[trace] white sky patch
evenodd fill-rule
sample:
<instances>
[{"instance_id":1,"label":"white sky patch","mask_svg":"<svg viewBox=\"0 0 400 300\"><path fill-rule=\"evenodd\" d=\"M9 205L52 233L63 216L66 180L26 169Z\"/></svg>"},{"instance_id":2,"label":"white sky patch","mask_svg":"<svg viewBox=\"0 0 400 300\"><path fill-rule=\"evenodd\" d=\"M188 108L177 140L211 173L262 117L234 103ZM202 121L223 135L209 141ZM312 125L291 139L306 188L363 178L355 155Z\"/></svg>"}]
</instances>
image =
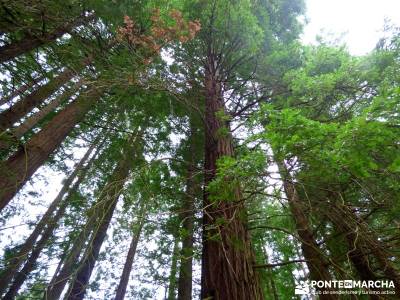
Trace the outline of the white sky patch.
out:
<instances>
[{"instance_id":1,"label":"white sky patch","mask_svg":"<svg viewBox=\"0 0 400 300\"><path fill-rule=\"evenodd\" d=\"M332 33L334 37L339 37L342 33L346 33L342 40L347 44L350 53L356 55L360 55L365 54L373 49L378 41L383 35L382 31L385 18L387 18L395 25L400 26L400 0L306 0L306 14L309 22L305 27L304 33L302 37L302 41L307 44L314 43L316 35L321 34L325 37L327 33Z\"/></svg>"}]
</instances>

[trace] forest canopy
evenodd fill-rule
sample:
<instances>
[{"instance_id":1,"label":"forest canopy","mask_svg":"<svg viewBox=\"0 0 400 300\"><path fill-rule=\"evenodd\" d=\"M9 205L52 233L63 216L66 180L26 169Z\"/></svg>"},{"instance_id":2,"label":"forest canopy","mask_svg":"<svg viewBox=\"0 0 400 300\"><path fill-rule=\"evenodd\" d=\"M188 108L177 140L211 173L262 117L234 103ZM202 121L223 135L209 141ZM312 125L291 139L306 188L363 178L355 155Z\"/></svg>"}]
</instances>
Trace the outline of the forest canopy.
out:
<instances>
[{"instance_id":1,"label":"forest canopy","mask_svg":"<svg viewBox=\"0 0 400 300\"><path fill-rule=\"evenodd\" d=\"M361 56L351 55L345 46L320 39L314 46L301 43L306 6L303 0L63 0L4 0L0 4L0 299L116 299L216 300L311 299L400 299L400 29L390 25L372 52ZM355 286L347 294L335 286L313 285L301 294L298 289L306 283L344 281L381 283Z\"/></svg>"}]
</instances>

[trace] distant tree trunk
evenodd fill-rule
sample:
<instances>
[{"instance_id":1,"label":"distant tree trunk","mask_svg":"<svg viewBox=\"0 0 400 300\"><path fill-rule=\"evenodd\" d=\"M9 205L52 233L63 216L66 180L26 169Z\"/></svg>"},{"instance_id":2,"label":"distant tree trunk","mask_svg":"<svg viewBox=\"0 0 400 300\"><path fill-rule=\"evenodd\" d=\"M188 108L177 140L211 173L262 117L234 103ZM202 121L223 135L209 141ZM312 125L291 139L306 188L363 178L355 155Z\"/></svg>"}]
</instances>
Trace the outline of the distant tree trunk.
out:
<instances>
[{"instance_id":1,"label":"distant tree trunk","mask_svg":"<svg viewBox=\"0 0 400 300\"><path fill-rule=\"evenodd\" d=\"M182 247L180 255L180 263L178 285L178 300L192 300L192 270L194 234L194 219L195 209L194 204L196 193L196 184L194 179L195 175L195 148L194 139L195 139L193 126L191 126L191 133L189 139L189 148L188 150L189 158L186 176L186 192L183 199L182 210L180 217L184 234L182 237Z\"/></svg>"},{"instance_id":2,"label":"distant tree trunk","mask_svg":"<svg viewBox=\"0 0 400 300\"><path fill-rule=\"evenodd\" d=\"M168 294L167 300L175 300L176 298L177 278L177 270L179 251L179 240L178 236L174 236L174 245L172 255L172 259L170 273L169 277Z\"/></svg>"},{"instance_id":3,"label":"distant tree trunk","mask_svg":"<svg viewBox=\"0 0 400 300\"><path fill-rule=\"evenodd\" d=\"M34 91L0 114L0 132L12 127L14 123L19 121L28 113L33 109L41 104L77 74L75 71L70 69L67 69L47 83L39 87Z\"/></svg>"},{"instance_id":4,"label":"distant tree trunk","mask_svg":"<svg viewBox=\"0 0 400 300\"><path fill-rule=\"evenodd\" d=\"M78 26L82 25L93 19L93 15L86 16L82 15L75 19L59 26L52 31L41 35L26 35L20 40L0 47L0 63L7 61L33 50L50 42L54 41L58 38L62 37L64 34L69 32Z\"/></svg>"},{"instance_id":5,"label":"distant tree trunk","mask_svg":"<svg viewBox=\"0 0 400 300\"><path fill-rule=\"evenodd\" d=\"M87 95L81 95L73 102L68 105L53 118L41 131L36 134L25 144L24 148L19 150L6 161L0 164L0 169L3 175L0 179L0 211L10 202L13 197L19 190L31 177L38 168L42 166L55 149L57 149L65 138L71 131L77 123L81 121L89 110L100 97L100 93L95 89L91 89Z\"/></svg>"},{"instance_id":6,"label":"distant tree trunk","mask_svg":"<svg viewBox=\"0 0 400 300\"><path fill-rule=\"evenodd\" d=\"M332 278L328 270L328 265L314 237L313 229L310 226L309 221L304 211L304 202L299 197L298 193L285 164L283 161L276 161L283 181L283 187L288 199L288 204L296 226L296 230L301 241L301 248L310 273L309 276L311 280L321 281L330 281ZM320 299L339 299L336 295L325 294L320 295Z\"/></svg>"},{"instance_id":7,"label":"distant tree trunk","mask_svg":"<svg viewBox=\"0 0 400 300\"><path fill-rule=\"evenodd\" d=\"M225 112L224 100L222 96L222 88L219 76L217 56L210 49L205 67L205 105L206 109L205 116L205 185L203 207L203 242L201 295L202 299L211 298L215 300L229 299L242 300L256 300L263 299L262 291L259 282L258 275L253 267L254 263L254 255L250 242L250 238L246 229L246 213L241 194L240 188L236 186L232 188L231 199L211 200L207 187L215 177L217 168L216 164L218 159L225 156L234 156L233 144L229 122L219 119L218 114Z\"/></svg>"},{"instance_id":8,"label":"distant tree trunk","mask_svg":"<svg viewBox=\"0 0 400 300\"><path fill-rule=\"evenodd\" d=\"M271 292L274 300L279 300L278 292L277 291L273 272L271 268L267 268L268 284L269 282ZM261 237L261 250L263 254L264 258L265 264L269 264L269 256L267 250L265 246L265 241L263 237Z\"/></svg>"},{"instance_id":9,"label":"distant tree trunk","mask_svg":"<svg viewBox=\"0 0 400 300\"><path fill-rule=\"evenodd\" d=\"M139 222L137 227L132 238L123 270L116 292L115 300L123 300L125 296L127 287L129 282L129 279L132 268L132 266L136 252L137 246L140 238L141 232L145 222L146 214L146 204L141 202L141 207L138 220Z\"/></svg>"},{"instance_id":10,"label":"distant tree trunk","mask_svg":"<svg viewBox=\"0 0 400 300\"><path fill-rule=\"evenodd\" d=\"M28 83L21 86L15 90L10 93L9 95L3 96L4 97L0 99L0 105L2 105L9 102L18 96L22 96L23 94L24 93L31 88L44 79L44 77L42 76L38 76L40 77L34 78L28 82Z\"/></svg>"},{"instance_id":11,"label":"distant tree trunk","mask_svg":"<svg viewBox=\"0 0 400 300\"><path fill-rule=\"evenodd\" d=\"M63 217L66 209L70 202L70 198L78 189L80 185L85 178L88 171L101 148L97 146L100 136L93 143L75 168L74 172L66 180L62 189L46 213L47 217L51 217L46 221L46 226L47 226L41 234L40 240L30 249L27 251L32 251L23 268L17 273L13 282L7 293L3 299L14 299L18 291L31 271L35 269L37 260L41 252L49 240L53 235L54 230L57 228L59 220ZM51 210L55 211L54 206L58 201L59 205L56 215L52 216L48 214ZM83 166L95 148L98 147L92 157L85 167ZM59 201L63 198L62 194L66 194L68 195L60 204ZM73 175L78 178L71 187L74 178L70 180ZM65 187L69 187L67 190L63 191ZM17 259L21 259L19 255ZM45 218L44 215L41 221Z\"/></svg>"},{"instance_id":12,"label":"distant tree trunk","mask_svg":"<svg viewBox=\"0 0 400 300\"><path fill-rule=\"evenodd\" d=\"M68 252L64 259L61 267L58 272L55 272L50 282L47 287L43 300L55 300L59 299L68 281L73 274L74 268L82 251L86 241L88 240L93 229L96 224L96 215L94 212L88 219L85 225L81 228L79 233L77 237L73 242L72 248L66 250ZM95 208L98 203L97 201L96 204L91 208Z\"/></svg>"},{"instance_id":13,"label":"distant tree trunk","mask_svg":"<svg viewBox=\"0 0 400 300\"><path fill-rule=\"evenodd\" d=\"M12 279L30 251L32 250L36 241L39 236L43 231L46 226L49 227L54 220L53 214L57 209L61 209L60 205L64 204L63 200L65 195L69 192L72 183L81 171L84 165L95 148L97 143L93 143L89 149L84 156L77 165L74 170L67 178L64 183L62 188L32 232L23 245L19 247L19 250L9 262L6 268L2 271L2 275L0 279L0 295L2 294L10 283Z\"/></svg>"},{"instance_id":14,"label":"distant tree trunk","mask_svg":"<svg viewBox=\"0 0 400 300\"><path fill-rule=\"evenodd\" d=\"M132 163L132 144L124 154L124 158L119 162L112 175L107 185L103 190L104 191L100 197L96 228L95 229L92 237L88 244L84 255L80 261L76 275L71 283L70 288L65 298L71 300L80 300L84 297L89 280L100 252L101 247L105 239L107 230L111 221L117 202L130 171Z\"/></svg>"},{"instance_id":15,"label":"distant tree trunk","mask_svg":"<svg viewBox=\"0 0 400 300\"><path fill-rule=\"evenodd\" d=\"M23 123L16 127L11 129L7 134L9 136L9 140L15 141L16 144L22 136L31 129L36 126L43 119L50 113L58 107L64 102L68 100L79 88L82 84L82 81L80 81L73 86L74 87L69 88L62 94L57 97L37 112L32 115L26 119ZM10 143L7 138L5 141L0 141L0 149L5 149L10 147Z\"/></svg>"}]
</instances>

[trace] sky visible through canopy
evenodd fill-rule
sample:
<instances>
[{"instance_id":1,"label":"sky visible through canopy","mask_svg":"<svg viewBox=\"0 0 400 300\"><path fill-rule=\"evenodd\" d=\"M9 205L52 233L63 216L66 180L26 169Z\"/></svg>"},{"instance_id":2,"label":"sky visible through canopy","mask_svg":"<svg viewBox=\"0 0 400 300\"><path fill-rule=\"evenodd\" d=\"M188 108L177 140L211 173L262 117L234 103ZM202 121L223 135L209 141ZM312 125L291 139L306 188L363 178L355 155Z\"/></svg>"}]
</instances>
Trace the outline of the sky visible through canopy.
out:
<instances>
[{"instance_id":1,"label":"sky visible through canopy","mask_svg":"<svg viewBox=\"0 0 400 300\"><path fill-rule=\"evenodd\" d=\"M305 43L315 42L315 36L321 34L324 36L331 33L336 38L345 33L343 40L347 45L350 52L355 55L360 55L365 54L373 49L380 37L382 37L382 32L385 18L389 19L395 26L400 26L400 0L306 0L308 24L305 28L304 33L302 38Z\"/></svg>"}]
</instances>

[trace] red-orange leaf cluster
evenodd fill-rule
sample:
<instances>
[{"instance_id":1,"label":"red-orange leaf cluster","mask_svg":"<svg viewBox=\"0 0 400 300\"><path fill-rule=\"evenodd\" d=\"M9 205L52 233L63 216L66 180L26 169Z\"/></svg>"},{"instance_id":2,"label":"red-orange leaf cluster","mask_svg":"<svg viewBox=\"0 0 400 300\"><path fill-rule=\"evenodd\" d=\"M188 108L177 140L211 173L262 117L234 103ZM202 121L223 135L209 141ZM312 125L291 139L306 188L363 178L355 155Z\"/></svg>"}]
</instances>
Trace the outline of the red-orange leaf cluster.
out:
<instances>
[{"instance_id":1,"label":"red-orange leaf cluster","mask_svg":"<svg viewBox=\"0 0 400 300\"><path fill-rule=\"evenodd\" d=\"M170 10L169 17L174 21L172 26L168 26L160 16L160 9L155 9L150 19L152 22L149 32L145 34L140 31L139 26L128 16L124 16L124 26L118 28L117 33L117 37L119 41L126 41L137 49L144 50L144 63L148 65L151 61L151 57L160 53L162 47L174 41L178 41L184 43L194 38L197 32L201 30L201 23L197 20L188 22L184 20L180 11L176 10Z\"/></svg>"}]
</instances>

